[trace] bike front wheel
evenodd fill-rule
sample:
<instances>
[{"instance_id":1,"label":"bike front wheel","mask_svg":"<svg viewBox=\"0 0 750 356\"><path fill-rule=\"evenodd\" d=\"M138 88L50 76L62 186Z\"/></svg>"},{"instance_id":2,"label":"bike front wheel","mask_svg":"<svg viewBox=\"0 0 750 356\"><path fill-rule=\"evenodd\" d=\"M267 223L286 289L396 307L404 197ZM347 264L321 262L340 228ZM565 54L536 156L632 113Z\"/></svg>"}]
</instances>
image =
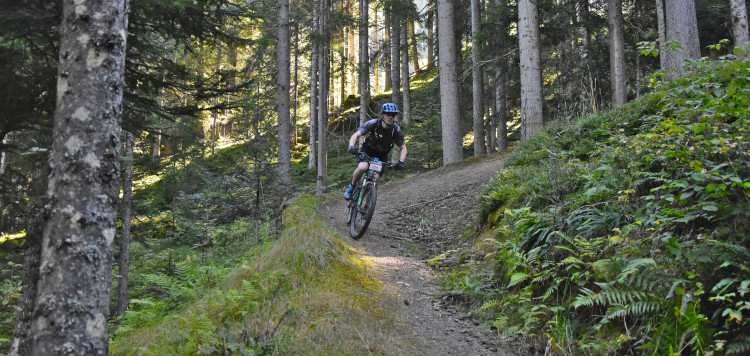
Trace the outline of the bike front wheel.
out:
<instances>
[{"instance_id":1,"label":"bike front wheel","mask_svg":"<svg viewBox=\"0 0 750 356\"><path fill-rule=\"evenodd\" d=\"M348 201L347 210L347 216L346 225L350 225L352 218L356 215L357 209L357 198L359 195L360 187L356 186L353 190L351 197Z\"/></svg>"},{"instance_id":2,"label":"bike front wheel","mask_svg":"<svg viewBox=\"0 0 750 356\"><path fill-rule=\"evenodd\" d=\"M374 214L377 196L376 190L373 184L367 184L362 189L361 199L357 201L352 202L352 207L350 211L350 236L355 239L359 239L364 234L367 229Z\"/></svg>"}]
</instances>

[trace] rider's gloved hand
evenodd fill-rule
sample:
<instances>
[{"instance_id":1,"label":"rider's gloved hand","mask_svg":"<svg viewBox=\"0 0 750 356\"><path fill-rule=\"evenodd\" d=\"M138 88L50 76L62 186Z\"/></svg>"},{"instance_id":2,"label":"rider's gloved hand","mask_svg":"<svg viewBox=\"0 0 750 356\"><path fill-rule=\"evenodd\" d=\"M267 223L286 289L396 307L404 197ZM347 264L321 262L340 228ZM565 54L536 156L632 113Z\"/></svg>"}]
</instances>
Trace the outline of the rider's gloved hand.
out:
<instances>
[{"instance_id":1,"label":"rider's gloved hand","mask_svg":"<svg viewBox=\"0 0 750 356\"><path fill-rule=\"evenodd\" d=\"M348 152L354 155L358 154L357 153L357 151L355 147L355 146L349 146L348 148Z\"/></svg>"},{"instance_id":2,"label":"rider's gloved hand","mask_svg":"<svg viewBox=\"0 0 750 356\"><path fill-rule=\"evenodd\" d=\"M394 165L394 169L396 170L400 170L404 168L404 161L400 161Z\"/></svg>"}]
</instances>

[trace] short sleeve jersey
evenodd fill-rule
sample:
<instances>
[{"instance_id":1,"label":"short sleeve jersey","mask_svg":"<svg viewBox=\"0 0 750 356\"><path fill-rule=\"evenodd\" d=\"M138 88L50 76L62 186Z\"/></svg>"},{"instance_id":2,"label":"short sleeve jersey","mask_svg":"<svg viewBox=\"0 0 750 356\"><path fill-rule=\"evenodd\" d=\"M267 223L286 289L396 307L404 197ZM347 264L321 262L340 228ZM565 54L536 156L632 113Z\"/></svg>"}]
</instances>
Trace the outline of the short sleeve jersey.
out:
<instances>
[{"instance_id":1,"label":"short sleeve jersey","mask_svg":"<svg viewBox=\"0 0 750 356\"><path fill-rule=\"evenodd\" d=\"M369 153L377 155L385 155L391 150L394 144L399 147L405 144L405 140L404 136L399 126L395 123L389 128L384 128L379 119L374 119L364 123L364 124L359 127L359 131L364 135L368 135L363 144L363 148Z\"/></svg>"}]
</instances>

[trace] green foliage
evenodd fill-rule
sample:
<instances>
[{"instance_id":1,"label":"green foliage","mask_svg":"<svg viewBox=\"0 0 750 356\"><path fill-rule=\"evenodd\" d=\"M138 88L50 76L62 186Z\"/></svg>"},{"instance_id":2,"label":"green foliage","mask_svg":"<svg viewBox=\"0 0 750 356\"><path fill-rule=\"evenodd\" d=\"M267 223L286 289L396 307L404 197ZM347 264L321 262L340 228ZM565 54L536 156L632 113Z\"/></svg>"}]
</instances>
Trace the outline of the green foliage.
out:
<instances>
[{"instance_id":1,"label":"green foliage","mask_svg":"<svg viewBox=\"0 0 750 356\"><path fill-rule=\"evenodd\" d=\"M393 341L395 321L383 311L399 302L382 293L380 283L368 277L368 266L324 226L315 212L315 200L307 195L292 203L284 215L285 227L279 239L249 248L245 255L224 266L209 264L199 258L186 258L176 264L171 275L144 275L137 279L143 280L144 297L132 299L130 308L114 333L111 348L112 354L179 355L210 354L360 354L365 343L379 353L396 353L391 349L408 350L408 346ZM372 327L377 331L362 331Z\"/></svg>"},{"instance_id":2,"label":"green foliage","mask_svg":"<svg viewBox=\"0 0 750 356\"><path fill-rule=\"evenodd\" d=\"M726 61L718 65L699 61L697 75L658 85L653 93L632 102L621 110L595 115L568 125L555 125L516 148L502 172L488 184L481 200L483 214L495 231L497 252L480 258L486 262L479 267L461 268L445 275L446 284L476 306L475 313L491 319L500 332L509 335L529 335L549 339L558 352L608 354L640 353L667 354L743 353L749 350L750 276L747 265L750 206L750 115L747 104L750 99L750 62Z\"/></svg>"},{"instance_id":3,"label":"green foliage","mask_svg":"<svg viewBox=\"0 0 750 356\"><path fill-rule=\"evenodd\" d=\"M17 311L17 307L21 296L21 276L22 270L21 265L5 258L0 258L0 262L4 262L0 267L0 275L2 282L0 282L0 349L4 348L9 345L12 338L14 323ZM0 244L0 252L5 246L2 245L9 245L10 243Z\"/></svg>"}]
</instances>

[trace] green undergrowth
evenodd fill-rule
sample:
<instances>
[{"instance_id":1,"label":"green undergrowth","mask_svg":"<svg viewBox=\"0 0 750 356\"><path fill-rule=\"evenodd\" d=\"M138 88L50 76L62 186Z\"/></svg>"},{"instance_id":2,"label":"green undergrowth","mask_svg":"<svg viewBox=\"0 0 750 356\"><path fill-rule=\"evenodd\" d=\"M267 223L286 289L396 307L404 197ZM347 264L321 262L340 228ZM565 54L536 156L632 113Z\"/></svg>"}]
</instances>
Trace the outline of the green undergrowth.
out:
<instances>
[{"instance_id":1,"label":"green undergrowth","mask_svg":"<svg viewBox=\"0 0 750 356\"><path fill-rule=\"evenodd\" d=\"M634 101L622 109L585 118L570 125L554 125L514 150L504 169L489 183L481 198L483 219L487 221L489 238L476 244L481 246L471 258L463 258L442 276L444 284L453 294L473 306L473 314L487 319L502 335L524 337L551 347L558 354L572 355L633 354L747 354L750 350L750 251L750 110L750 62L726 61L719 65L698 62L699 74L659 85L652 93Z\"/></svg>"},{"instance_id":2,"label":"green undergrowth","mask_svg":"<svg viewBox=\"0 0 750 356\"><path fill-rule=\"evenodd\" d=\"M263 152L252 142L240 141L230 146L216 149L214 154L197 154L190 159L173 155L163 159L161 164L164 168L156 174L150 176L148 170L139 170L135 172L136 181L134 185L134 209L136 214L153 216L182 207L193 210L198 206L205 211L205 215L221 222L231 221L240 216L246 216L252 209L263 210L265 206L255 207L247 202L255 200L255 195L269 189L275 179L276 167L272 163L270 153ZM265 196L261 198L263 202L269 201ZM253 213L266 214L262 211L253 211Z\"/></svg>"},{"instance_id":3,"label":"green undergrowth","mask_svg":"<svg viewBox=\"0 0 750 356\"><path fill-rule=\"evenodd\" d=\"M400 324L389 311L397 301L383 289L382 285L371 277L369 262L327 229L316 213L314 197L302 196L285 211L283 217L284 228L278 240L256 247L233 267L209 267L193 259L187 259L177 264L176 268L182 270L182 279L153 281L154 285L167 291L165 297L131 301L131 308L114 333L111 348L112 354L139 355L245 354L250 355L277 354L399 354L409 349L398 337ZM181 289L187 292L176 303L175 296Z\"/></svg>"}]
</instances>

